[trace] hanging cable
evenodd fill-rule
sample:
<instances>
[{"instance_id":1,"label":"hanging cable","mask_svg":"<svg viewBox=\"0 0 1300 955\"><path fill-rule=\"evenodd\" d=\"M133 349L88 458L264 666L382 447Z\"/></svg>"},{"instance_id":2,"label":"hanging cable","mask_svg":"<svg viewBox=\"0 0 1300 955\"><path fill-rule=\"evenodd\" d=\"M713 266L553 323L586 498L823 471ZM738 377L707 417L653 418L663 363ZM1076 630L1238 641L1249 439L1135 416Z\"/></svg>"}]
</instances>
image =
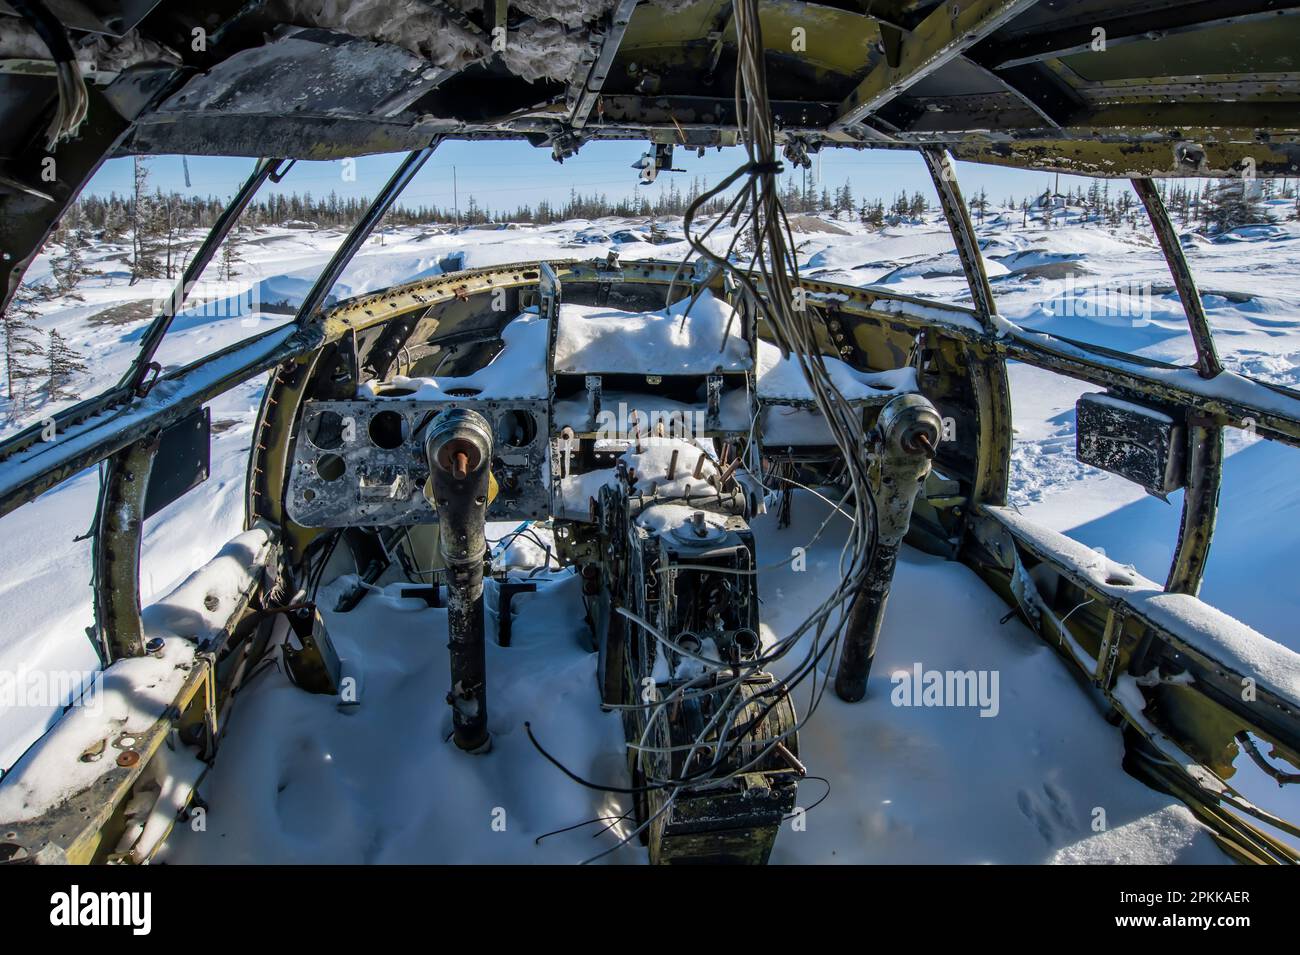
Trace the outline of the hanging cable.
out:
<instances>
[{"instance_id":1,"label":"hanging cable","mask_svg":"<svg viewBox=\"0 0 1300 955\"><path fill-rule=\"evenodd\" d=\"M23 19L30 23L49 51L56 68L58 100L55 114L46 130L46 152L53 152L58 143L73 137L88 115L89 94L68 35L57 17L53 15L41 0L10 0L10 4Z\"/></svg>"}]
</instances>

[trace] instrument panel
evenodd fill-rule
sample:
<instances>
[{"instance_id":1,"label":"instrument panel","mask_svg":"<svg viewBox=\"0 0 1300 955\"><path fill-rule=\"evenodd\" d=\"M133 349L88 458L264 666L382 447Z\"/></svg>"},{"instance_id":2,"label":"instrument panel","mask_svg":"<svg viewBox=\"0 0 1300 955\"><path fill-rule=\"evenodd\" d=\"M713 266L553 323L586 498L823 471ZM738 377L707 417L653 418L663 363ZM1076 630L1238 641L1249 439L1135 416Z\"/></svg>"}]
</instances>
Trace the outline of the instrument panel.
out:
<instances>
[{"instance_id":1,"label":"instrument panel","mask_svg":"<svg viewBox=\"0 0 1300 955\"><path fill-rule=\"evenodd\" d=\"M491 421L494 441L491 469L499 489L487 512L490 520L543 519L549 515L549 425L546 399L496 399L434 400L380 397L375 399L306 401L296 441L285 500L289 517L304 527L374 526L437 522L437 513L424 492L430 474L423 443L429 423L442 411L460 407L474 410Z\"/></svg>"}]
</instances>

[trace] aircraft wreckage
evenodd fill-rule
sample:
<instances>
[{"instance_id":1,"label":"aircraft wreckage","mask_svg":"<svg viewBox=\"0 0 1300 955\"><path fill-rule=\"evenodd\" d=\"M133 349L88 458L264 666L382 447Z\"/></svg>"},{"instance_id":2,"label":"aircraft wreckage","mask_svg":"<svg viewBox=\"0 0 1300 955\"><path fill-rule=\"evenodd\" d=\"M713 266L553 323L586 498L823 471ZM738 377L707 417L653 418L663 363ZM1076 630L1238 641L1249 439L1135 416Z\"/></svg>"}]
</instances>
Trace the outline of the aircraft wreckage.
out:
<instances>
[{"instance_id":1,"label":"aircraft wreckage","mask_svg":"<svg viewBox=\"0 0 1300 955\"><path fill-rule=\"evenodd\" d=\"M484 645L510 642L510 597L530 587L488 563L485 521L541 522L553 532L559 563L581 579L602 706L622 715L635 826L653 862L766 861L806 774L794 686L807 679L848 702L863 700L902 544L967 565L1050 645L1113 717L1079 732L1122 734L1127 771L1183 801L1236 860L1294 863L1297 825L1243 796L1231 783L1242 749L1281 784L1300 766L1300 656L1197 599L1214 534L1225 429L1249 427L1266 440L1300 446L1300 393L1223 370L1196 285L1153 179L1300 175L1300 4L1270 0L495 0L271 0L264 2L0 0L0 274L7 301L54 225L104 159L144 153L260 158L146 333L132 367L116 386L0 443L0 515L16 510L85 468L102 467L94 541L95 642L113 707L66 713L0 782L0 849L12 862L148 862L193 788L162 792L159 766L179 746L211 764L237 691L259 661L278 653L302 693L338 694L346 676L316 594L320 582L355 566L364 585L422 567L409 592L446 611L451 685L427 688L429 708L448 706L462 759L492 760L493 674ZM333 303L333 283L428 157L447 139L523 139L561 162L595 139L649 142L640 175L650 181L685 151L740 145L746 158L712 196L738 186L729 212L754 240L748 252L719 256L688 213L691 261L550 260L451 272ZM1197 347L1196 366L1177 368L1001 320L952 159L1130 180L1147 211ZM164 373L155 355L186 295L259 187L290 174L294 161L409 151L284 326ZM798 276L775 177L826 148L919 150L933 178L971 293L968 308ZM1078 457L1160 495L1183 489L1183 518L1167 580L1151 581L1007 507L1011 439L1009 359L1095 386L1078 404ZM168 613L140 608L143 519L184 494L203 494L208 402L243 381L267 379L247 469L245 532L168 598ZM787 556L760 552L749 522L795 487L815 487L854 521L835 588L801 627L764 638L757 568ZM485 616L484 589L496 574L497 613Z\"/></svg>"}]
</instances>

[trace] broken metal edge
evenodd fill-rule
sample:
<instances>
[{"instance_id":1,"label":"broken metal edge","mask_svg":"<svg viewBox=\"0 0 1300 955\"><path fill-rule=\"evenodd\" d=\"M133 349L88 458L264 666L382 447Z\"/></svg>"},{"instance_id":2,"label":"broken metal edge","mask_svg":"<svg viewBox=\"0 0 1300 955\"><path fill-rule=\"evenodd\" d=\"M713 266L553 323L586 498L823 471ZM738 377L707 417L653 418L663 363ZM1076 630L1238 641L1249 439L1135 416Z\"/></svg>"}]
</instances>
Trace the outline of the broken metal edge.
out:
<instances>
[{"instance_id":1,"label":"broken metal edge","mask_svg":"<svg viewBox=\"0 0 1300 955\"><path fill-rule=\"evenodd\" d=\"M278 561L278 532L266 522L233 538L213 559L145 611L147 635L164 639L159 655L119 659L97 675L96 698L71 706L0 781L0 819L0 846L10 862L87 864L117 857L117 843L126 827L125 809L130 795L174 730L182 724L201 723L208 749L216 744L216 661L219 650L250 612L256 597L264 589L266 572ZM75 792L41 803L43 781L75 776ZM221 609L223 598L212 599L218 588L228 597L233 574L238 580L228 612ZM181 623L197 620L210 624L202 634ZM169 697L165 705L152 698L161 691ZM133 684L143 670L146 686ZM159 664L173 663L168 671Z\"/></svg>"}]
</instances>

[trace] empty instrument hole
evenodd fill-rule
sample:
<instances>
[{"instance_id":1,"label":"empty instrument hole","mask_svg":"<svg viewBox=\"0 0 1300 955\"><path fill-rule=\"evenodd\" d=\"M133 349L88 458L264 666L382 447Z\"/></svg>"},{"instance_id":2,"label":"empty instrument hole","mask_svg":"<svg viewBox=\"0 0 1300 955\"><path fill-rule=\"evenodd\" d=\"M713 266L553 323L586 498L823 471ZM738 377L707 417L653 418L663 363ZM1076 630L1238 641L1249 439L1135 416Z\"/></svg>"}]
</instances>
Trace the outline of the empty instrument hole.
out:
<instances>
[{"instance_id":1,"label":"empty instrument hole","mask_svg":"<svg viewBox=\"0 0 1300 955\"><path fill-rule=\"evenodd\" d=\"M327 481L335 481L342 477L346 470L346 464L343 458L334 454L324 454L316 461L316 470L321 479Z\"/></svg>"},{"instance_id":2,"label":"empty instrument hole","mask_svg":"<svg viewBox=\"0 0 1300 955\"><path fill-rule=\"evenodd\" d=\"M508 410L501 413L496 422L496 439L511 447L525 447L532 444L538 433L537 424L532 414L523 410Z\"/></svg>"},{"instance_id":3,"label":"empty instrument hole","mask_svg":"<svg viewBox=\"0 0 1300 955\"><path fill-rule=\"evenodd\" d=\"M336 412L327 410L313 413L307 420L305 428L307 437L311 444L321 450L335 450L341 447L343 442L343 417Z\"/></svg>"},{"instance_id":4,"label":"empty instrument hole","mask_svg":"<svg viewBox=\"0 0 1300 955\"><path fill-rule=\"evenodd\" d=\"M377 447L388 450L392 450L401 447L407 438L407 424L405 419L400 413L393 411L381 411L373 416L369 425L369 435L371 440Z\"/></svg>"}]
</instances>

